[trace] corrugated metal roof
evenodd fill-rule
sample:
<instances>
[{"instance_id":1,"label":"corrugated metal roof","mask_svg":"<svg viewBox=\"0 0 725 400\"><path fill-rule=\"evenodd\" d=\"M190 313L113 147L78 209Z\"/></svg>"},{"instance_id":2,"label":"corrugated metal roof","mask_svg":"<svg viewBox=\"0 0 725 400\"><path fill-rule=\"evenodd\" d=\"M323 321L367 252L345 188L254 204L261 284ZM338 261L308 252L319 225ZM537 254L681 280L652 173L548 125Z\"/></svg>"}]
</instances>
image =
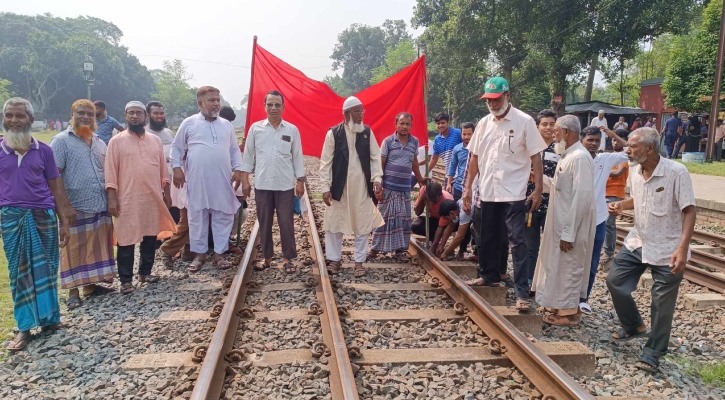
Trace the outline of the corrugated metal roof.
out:
<instances>
[{"instance_id":1,"label":"corrugated metal roof","mask_svg":"<svg viewBox=\"0 0 725 400\"><path fill-rule=\"evenodd\" d=\"M656 85L660 85L663 83L664 79L663 77L658 77L660 78L654 78L645 80L639 83L640 87Z\"/></svg>"},{"instance_id":2,"label":"corrugated metal roof","mask_svg":"<svg viewBox=\"0 0 725 400\"><path fill-rule=\"evenodd\" d=\"M603 110L607 114L629 115L636 114L654 114L654 112L635 107L627 107L619 106L608 103L596 101L592 101L586 102L568 104L565 109L565 112L573 114L591 112L595 114L600 110Z\"/></svg>"}]
</instances>

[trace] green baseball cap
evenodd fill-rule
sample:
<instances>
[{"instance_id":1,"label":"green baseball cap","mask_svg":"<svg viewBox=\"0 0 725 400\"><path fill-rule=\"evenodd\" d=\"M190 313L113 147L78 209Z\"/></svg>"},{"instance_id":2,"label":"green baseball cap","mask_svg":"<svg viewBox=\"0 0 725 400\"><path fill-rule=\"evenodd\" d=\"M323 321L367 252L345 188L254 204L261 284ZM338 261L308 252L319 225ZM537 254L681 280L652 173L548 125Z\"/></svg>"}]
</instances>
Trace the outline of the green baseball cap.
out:
<instances>
[{"instance_id":1,"label":"green baseball cap","mask_svg":"<svg viewBox=\"0 0 725 400\"><path fill-rule=\"evenodd\" d=\"M510 90L508 82L502 77L497 76L489 79L485 84L485 94L479 99L495 99L499 98L502 94Z\"/></svg>"}]
</instances>

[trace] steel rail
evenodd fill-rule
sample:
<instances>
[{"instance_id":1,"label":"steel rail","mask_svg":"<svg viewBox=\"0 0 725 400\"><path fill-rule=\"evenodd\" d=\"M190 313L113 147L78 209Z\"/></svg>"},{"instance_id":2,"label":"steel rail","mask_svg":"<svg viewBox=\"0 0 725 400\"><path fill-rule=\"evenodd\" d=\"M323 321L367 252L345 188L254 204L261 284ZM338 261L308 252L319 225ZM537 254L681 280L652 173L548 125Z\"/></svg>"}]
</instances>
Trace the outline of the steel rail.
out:
<instances>
[{"instance_id":1,"label":"steel rail","mask_svg":"<svg viewBox=\"0 0 725 400\"><path fill-rule=\"evenodd\" d=\"M333 399L357 400L359 397L350 359L329 275L326 268L324 254L321 246L313 212L308 195L303 195L304 203L307 209L308 225L308 230L312 240L311 256L316 263L313 269L313 274L318 281L316 287L318 301L322 309L320 320L323 332L323 340L330 353L328 366L331 395Z\"/></svg>"},{"instance_id":2,"label":"steel rail","mask_svg":"<svg viewBox=\"0 0 725 400\"><path fill-rule=\"evenodd\" d=\"M450 297L468 309L467 314L483 331L491 340L496 339L500 341L507 357L521 373L529 379L534 386L544 394L544 398L554 398L558 400L569 399L595 399L592 395L550 358L541 351L508 321L499 314L470 287L418 241L411 238L410 253L421 261L422 265L433 278L431 282L448 293Z\"/></svg>"},{"instance_id":3,"label":"steel rail","mask_svg":"<svg viewBox=\"0 0 725 400\"><path fill-rule=\"evenodd\" d=\"M691 256L685 267L684 279L697 284L708 288L717 292L725 294L725 275L711 272L703 268L708 268L717 270L721 272L725 272L725 259L719 257L715 255L696 249L691 249ZM617 244L621 247L630 229L619 226L617 228Z\"/></svg>"},{"instance_id":4,"label":"steel rail","mask_svg":"<svg viewBox=\"0 0 725 400\"><path fill-rule=\"evenodd\" d=\"M708 244L714 247L725 247L725 236L718 234L696 229L693 233L692 240L703 243ZM624 212L619 216L631 223L634 221L634 215L628 212Z\"/></svg>"},{"instance_id":5,"label":"steel rail","mask_svg":"<svg viewBox=\"0 0 725 400\"><path fill-rule=\"evenodd\" d=\"M236 337L239 318L237 311L242 308L246 297L247 288L244 284L251 275L252 270L250 266L256 258L256 246L259 241L259 224L257 220L252 230L242 259L235 275L209 345L191 396L191 400L218 400L220 397L228 363L225 359L226 354L231 350Z\"/></svg>"}]
</instances>

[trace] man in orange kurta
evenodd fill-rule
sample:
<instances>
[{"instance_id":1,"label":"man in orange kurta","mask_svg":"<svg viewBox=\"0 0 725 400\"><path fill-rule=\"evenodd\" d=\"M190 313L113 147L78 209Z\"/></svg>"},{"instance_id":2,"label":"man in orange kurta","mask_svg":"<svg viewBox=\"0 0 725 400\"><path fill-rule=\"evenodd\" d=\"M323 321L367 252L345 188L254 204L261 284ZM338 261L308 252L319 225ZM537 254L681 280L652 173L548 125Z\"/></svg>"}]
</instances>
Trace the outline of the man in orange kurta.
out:
<instances>
[{"instance_id":1,"label":"man in orange kurta","mask_svg":"<svg viewBox=\"0 0 725 400\"><path fill-rule=\"evenodd\" d=\"M125 113L128 129L113 137L109 142L105 162L106 189L108 194L108 210L115 218L114 225L117 243L117 263L122 293L127 294L135 291L132 282L135 246L140 242L139 282L157 283L160 277L151 275L154 260L156 238L168 238L177 228L168 210L171 205L170 190L170 181L165 161L162 142L157 136L145 133L146 108L141 102L133 101L126 104Z\"/></svg>"}]
</instances>

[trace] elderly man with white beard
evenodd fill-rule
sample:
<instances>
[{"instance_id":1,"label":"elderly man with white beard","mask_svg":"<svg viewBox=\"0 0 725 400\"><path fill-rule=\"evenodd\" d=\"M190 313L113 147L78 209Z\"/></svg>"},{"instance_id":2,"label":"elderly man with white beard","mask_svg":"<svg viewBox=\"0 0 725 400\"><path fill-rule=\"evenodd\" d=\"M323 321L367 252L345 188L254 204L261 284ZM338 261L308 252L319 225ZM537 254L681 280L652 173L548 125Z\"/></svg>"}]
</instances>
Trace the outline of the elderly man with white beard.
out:
<instances>
[{"instance_id":1,"label":"elderly man with white beard","mask_svg":"<svg viewBox=\"0 0 725 400\"><path fill-rule=\"evenodd\" d=\"M561 326L577 326L582 318L578 300L586 294L596 225L596 211L594 207L594 186L593 182L594 162L588 152L579 139L581 128L578 118L572 115L566 115L556 120L554 136L555 143L554 150L561 158L550 186L549 207L537 266L533 281L532 291L536 292L536 300L548 313L543 320L546 324Z\"/></svg>"},{"instance_id":2,"label":"elderly man with white beard","mask_svg":"<svg viewBox=\"0 0 725 400\"><path fill-rule=\"evenodd\" d=\"M15 319L19 333L6 346L6 350L15 351L24 349L30 339L30 330L36 327L54 330L60 326L60 310L57 290L59 261L59 248L69 243L69 226L76 224L75 215L72 211L51 148L31 136L30 129L34 119L33 107L27 100L15 97L6 101L3 107L3 127L6 134L0 142L0 227L5 255L7 259ZM58 223L60 217L60 231Z\"/></svg>"},{"instance_id":3,"label":"elderly man with white beard","mask_svg":"<svg viewBox=\"0 0 725 400\"><path fill-rule=\"evenodd\" d=\"M470 159L463 199L463 208L466 213L471 213L473 180L478 176L481 214L481 240L477 244L487 251L487 257L479 257L479 277L467 282L472 286L500 286L502 278L499 263L502 244L501 228L505 222L512 252L517 310L524 311L530 309L527 258L527 246L525 240L525 213L537 210L542 201L543 185L543 165L540 153L547 147L532 117L510 105L509 83L503 77L493 77L486 82L484 95L490 114L480 120L468 145ZM534 177L535 189L530 195L526 196L527 185L532 168Z\"/></svg>"},{"instance_id":4,"label":"elderly man with white beard","mask_svg":"<svg viewBox=\"0 0 725 400\"><path fill-rule=\"evenodd\" d=\"M324 202L328 206L325 213L323 227L325 234L327 269L332 274L336 274L341 266L342 246L343 235L355 235L354 274L359 277L366 273L362 263L366 261L369 234L376 228L384 224L383 219L375 204L377 200L382 200L383 192L381 183L383 174L380 148L370 127L362 123L364 111L361 101L355 97L348 97L343 104L344 121L333 127L327 132L321 155L320 176Z\"/></svg>"}]
</instances>

